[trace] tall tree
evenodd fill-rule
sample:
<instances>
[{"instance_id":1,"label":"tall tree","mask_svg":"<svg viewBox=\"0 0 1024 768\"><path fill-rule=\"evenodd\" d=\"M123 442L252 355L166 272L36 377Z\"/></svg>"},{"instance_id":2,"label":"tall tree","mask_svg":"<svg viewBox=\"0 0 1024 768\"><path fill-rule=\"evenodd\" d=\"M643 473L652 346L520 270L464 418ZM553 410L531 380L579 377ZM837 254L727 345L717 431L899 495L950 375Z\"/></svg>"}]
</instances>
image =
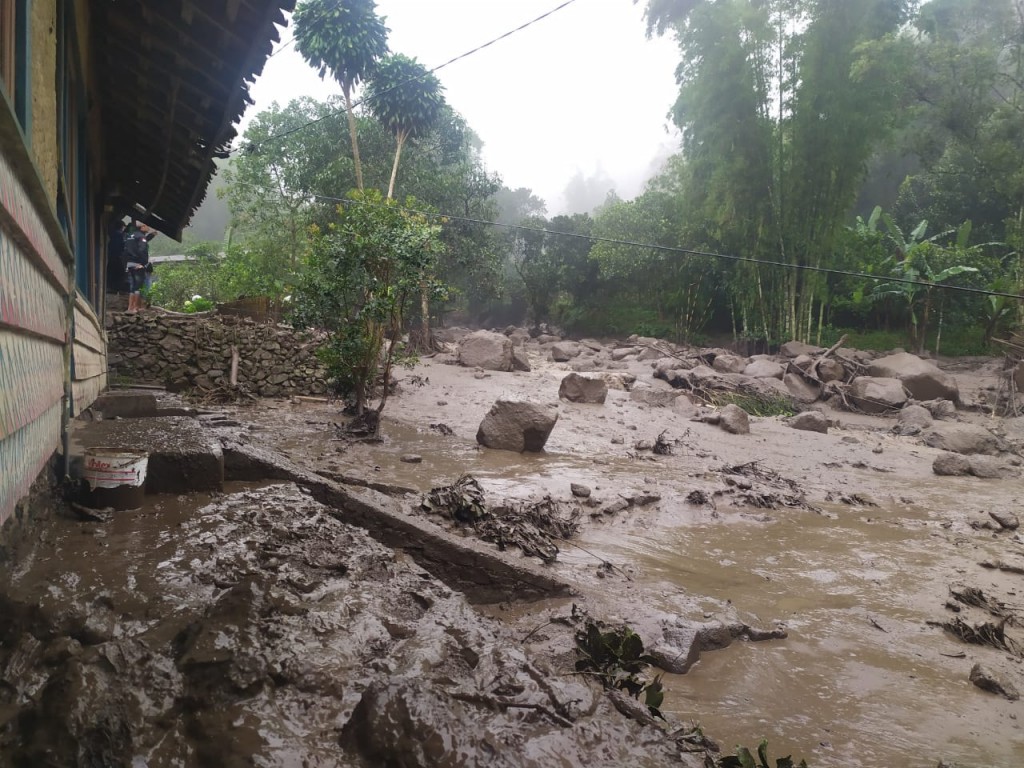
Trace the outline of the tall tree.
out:
<instances>
[{"instance_id":1,"label":"tall tree","mask_svg":"<svg viewBox=\"0 0 1024 768\"><path fill-rule=\"evenodd\" d=\"M387 36L389 30L376 12L376 0L301 0L293 15L296 48L308 63L317 69L322 79L328 72L341 86L346 109L357 185L358 189L363 190L362 168L359 153L356 121L352 103L353 89L370 74L377 63L388 51Z\"/></svg>"},{"instance_id":2,"label":"tall tree","mask_svg":"<svg viewBox=\"0 0 1024 768\"><path fill-rule=\"evenodd\" d=\"M393 197L400 157L403 147L408 139L423 134L435 125L445 105L442 87L439 80L415 59L399 54L393 54L380 61L368 80L366 100L371 113L391 131L397 144L387 195L388 200Z\"/></svg>"}]
</instances>

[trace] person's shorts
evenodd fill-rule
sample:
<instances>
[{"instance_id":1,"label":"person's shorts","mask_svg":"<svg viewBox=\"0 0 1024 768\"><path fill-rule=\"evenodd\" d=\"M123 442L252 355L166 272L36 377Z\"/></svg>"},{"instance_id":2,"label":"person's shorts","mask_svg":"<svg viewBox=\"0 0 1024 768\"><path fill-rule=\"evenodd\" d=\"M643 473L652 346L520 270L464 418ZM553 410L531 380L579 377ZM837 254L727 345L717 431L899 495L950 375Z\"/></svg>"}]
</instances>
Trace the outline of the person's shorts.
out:
<instances>
[{"instance_id":1,"label":"person's shorts","mask_svg":"<svg viewBox=\"0 0 1024 768\"><path fill-rule=\"evenodd\" d=\"M129 289L130 293L140 293L143 286L148 286L148 274L144 267L134 262L128 262L127 267L127 272L129 280Z\"/></svg>"}]
</instances>

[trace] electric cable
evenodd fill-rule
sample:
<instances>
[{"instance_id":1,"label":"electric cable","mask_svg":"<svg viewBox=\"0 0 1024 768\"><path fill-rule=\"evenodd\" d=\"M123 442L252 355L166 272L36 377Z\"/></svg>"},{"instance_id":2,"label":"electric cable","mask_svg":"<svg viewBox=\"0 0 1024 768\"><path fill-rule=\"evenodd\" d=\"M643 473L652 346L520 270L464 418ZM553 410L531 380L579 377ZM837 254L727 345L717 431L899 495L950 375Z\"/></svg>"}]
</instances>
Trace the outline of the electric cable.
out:
<instances>
[{"instance_id":1,"label":"electric cable","mask_svg":"<svg viewBox=\"0 0 1024 768\"><path fill-rule=\"evenodd\" d=\"M431 69L426 70L422 75L396 84L390 88L379 92L379 96L421 79L459 61L477 53L551 16L557 12L573 4L577 0L565 0L561 4L534 18L470 50L458 55ZM230 155L241 151L248 153L257 152L261 146L275 140L286 137L337 115L343 114L345 110L336 110L306 123L267 137L259 141L242 144L230 151ZM352 103L352 109L362 105L366 101L365 97Z\"/></svg>"}]
</instances>

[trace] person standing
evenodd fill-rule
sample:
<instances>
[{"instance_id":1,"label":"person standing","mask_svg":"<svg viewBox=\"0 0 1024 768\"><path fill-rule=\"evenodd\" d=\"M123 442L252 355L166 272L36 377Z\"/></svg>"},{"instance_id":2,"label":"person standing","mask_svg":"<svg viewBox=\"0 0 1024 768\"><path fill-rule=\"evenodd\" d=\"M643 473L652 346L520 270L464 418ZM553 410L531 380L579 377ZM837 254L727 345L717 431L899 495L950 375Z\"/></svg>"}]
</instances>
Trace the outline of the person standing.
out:
<instances>
[{"instance_id":1,"label":"person standing","mask_svg":"<svg viewBox=\"0 0 1024 768\"><path fill-rule=\"evenodd\" d=\"M149 287L151 268L149 262L149 242L157 233L142 222L137 222L125 241L124 250L127 261L126 265L129 278L129 298L128 313L135 313L143 309L142 287Z\"/></svg>"}]
</instances>

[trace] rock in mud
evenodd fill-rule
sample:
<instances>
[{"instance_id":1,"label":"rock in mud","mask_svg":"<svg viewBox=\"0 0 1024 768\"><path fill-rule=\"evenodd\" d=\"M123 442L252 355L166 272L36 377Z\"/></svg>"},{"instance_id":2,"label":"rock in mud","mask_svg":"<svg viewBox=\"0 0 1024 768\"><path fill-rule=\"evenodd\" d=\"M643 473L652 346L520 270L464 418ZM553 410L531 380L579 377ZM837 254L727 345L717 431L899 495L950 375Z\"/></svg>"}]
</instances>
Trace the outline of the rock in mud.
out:
<instances>
[{"instance_id":1,"label":"rock in mud","mask_svg":"<svg viewBox=\"0 0 1024 768\"><path fill-rule=\"evenodd\" d=\"M955 417L957 409L955 403L949 400L941 399L921 401L919 404L928 410L934 419L942 420L943 419L951 419Z\"/></svg>"},{"instance_id":2,"label":"rock in mud","mask_svg":"<svg viewBox=\"0 0 1024 768\"><path fill-rule=\"evenodd\" d=\"M584 376L577 373L570 373L562 379L559 389L559 397L574 403L603 404L606 400L608 392L608 385L602 378L591 376Z\"/></svg>"},{"instance_id":3,"label":"rock in mud","mask_svg":"<svg viewBox=\"0 0 1024 768\"><path fill-rule=\"evenodd\" d=\"M959 402L959 392L956 380L953 376L942 371L932 363L914 355L904 352L877 359L869 365L868 374L873 377L898 379L914 398L920 400L944 399Z\"/></svg>"},{"instance_id":4,"label":"rock in mud","mask_svg":"<svg viewBox=\"0 0 1024 768\"><path fill-rule=\"evenodd\" d=\"M481 423L476 438L478 443L489 448L519 452L541 452L558 419L558 411L555 407L532 402L503 398L499 398L492 407Z\"/></svg>"},{"instance_id":5,"label":"rock in mud","mask_svg":"<svg viewBox=\"0 0 1024 768\"><path fill-rule=\"evenodd\" d=\"M976 663L971 669L969 679L975 686L988 692L1000 695L1011 701L1019 700L1020 696L1015 686L994 673L980 663Z\"/></svg>"},{"instance_id":6,"label":"rock in mud","mask_svg":"<svg viewBox=\"0 0 1024 768\"><path fill-rule=\"evenodd\" d=\"M749 422L749 416L743 409L736 405L730 403L721 410L719 420L719 426L728 433L741 435L750 433Z\"/></svg>"},{"instance_id":7,"label":"rock in mud","mask_svg":"<svg viewBox=\"0 0 1024 768\"><path fill-rule=\"evenodd\" d=\"M571 341L562 341L552 344L550 351L552 360L556 362L567 362L579 356L582 352L582 348L579 343Z\"/></svg>"},{"instance_id":8,"label":"rock in mud","mask_svg":"<svg viewBox=\"0 0 1024 768\"><path fill-rule=\"evenodd\" d=\"M703 652L724 649L741 637L753 641L762 641L772 639L785 639L788 635L785 629L778 628L769 630L757 629L738 621L729 622L717 621L702 623L687 622L679 618L673 623L663 626L663 641L655 645L650 652L655 664L661 669L672 674L686 674L699 659Z\"/></svg>"},{"instance_id":9,"label":"rock in mud","mask_svg":"<svg viewBox=\"0 0 1024 768\"><path fill-rule=\"evenodd\" d=\"M575 483L571 483L570 488L572 495L579 498L587 498L591 496L592 490L587 486Z\"/></svg>"},{"instance_id":10,"label":"rock in mud","mask_svg":"<svg viewBox=\"0 0 1024 768\"><path fill-rule=\"evenodd\" d=\"M968 457L971 474L976 477L984 479L998 479L1010 474L1009 470L997 459L993 457L982 455L972 455Z\"/></svg>"},{"instance_id":11,"label":"rock in mud","mask_svg":"<svg viewBox=\"0 0 1024 768\"><path fill-rule=\"evenodd\" d=\"M629 392L632 390L636 382L636 375L627 372L615 373L598 373L596 376L604 381L607 385L609 390Z\"/></svg>"},{"instance_id":12,"label":"rock in mud","mask_svg":"<svg viewBox=\"0 0 1024 768\"><path fill-rule=\"evenodd\" d=\"M771 360L763 359L757 359L746 366L742 372L746 376L753 378L769 378L782 380L785 372L784 367L778 363Z\"/></svg>"},{"instance_id":13,"label":"rock in mud","mask_svg":"<svg viewBox=\"0 0 1024 768\"><path fill-rule=\"evenodd\" d=\"M1019 519L1015 514L1007 512L997 512L989 511L989 515L1002 529L1011 531L1019 529L1020 524Z\"/></svg>"},{"instance_id":14,"label":"rock in mud","mask_svg":"<svg viewBox=\"0 0 1024 768\"><path fill-rule=\"evenodd\" d=\"M931 412L920 404L908 404L899 413L897 427L893 430L901 435L917 435L933 426L933 418Z\"/></svg>"},{"instance_id":15,"label":"rock in mud","mask_svg":"<svg viewBox=\"0 0 1024 768\"><path fill-rule=\"evenodd\" d=\"M998 438L985 428L977 425L962 423L936 423L923 437L925 444L931 447L962 454L983 454L992 455L998 453L1000 446Z\"/></svg>"},{"instance_id":16,"label":"rock in mud","mask_svg":"<svg viewBox=\"0 0 1024 768\"><path fill-rule=\"evenodd\" d=\"M748 360L734 355L724 354L716 356L712 363L712 368L716 371L723 373L734 373L739 374L743 373L748 364Z\"/></svg>"},{"instance_id":17,"label":"rock in mud","mask_svg":"<svg viewBox=\"0 0 1024 768\"><path fill-rule=\"evenodd\" d=\"M826 358L818 363L816 370L819 378L822 382L826 383L834 381L843 381L846 376L846 369L840 361L830 358Z\"/></svg>"},{"instance_id":18,"label":"rock in mud","mask_svg":"<svg viewBox=\"0 0 1024 768\"><path fill-rule=\"evenodd\" d=\"M514 371L527 372L531 372L532 368L527 351L524 347L517 346L513 348L512 357L512 367Z\"/></svg>"},{"instance_id":19,"label":"rock in mud","mask_svg":"<svg viewBox=\"0 0 1024 768\"><path fill-rule=\"evenodd\" d=\"M824 434L828 432L828 420L825 415L818 411L805 411L789 419L786 423L792 428L798 430L818 432Z\"/></svg>"},{"instance_id":20,"label":"rock in mud","mask_svg":"<svg viewBox=\"0 0 1024 768\"><path fill-rule=\"evenodd\" d=\"M966 476L971 474L971 468L970 463L966 457L959 454L946 452L938 456L933 462L933 473L940 476Z\"/></svg>"},{"instance_id":21,"label":"rock in mud","mask_svg":"<svg viewBox=\"0 0 1024 768\"><path fill-rule=\"evenodd\" d=\"M459 343L457 356L460 364L467 367L493 371L511 371L513 362L513 344L511 340L502 334L486 331L478 331L464 337Z\"/></svg>"},{"instance_id":22,"label":"rock in mud","mask_svg":"<svg viewBox=\"0 0 1024 768\"><path fill-rule=\"evenodd\" d=\"M824 348L807 344L799 341L789 341L781 345L780 350L781 355L788 358L795 358L804 355L812 356L820 354L825 351Z\"/></svg>"},{"instance_id":23,"label":"rock in mud","mask_svg":"<svg viewBox=\"0 0 1024 768\"><path fill-rule=\"evenodd\" d=\"M902 409L908 399L900 380L893 378L886 378L862 376L854 379L850 386L850 394L856 406L866 413L883 413L890 411Z\"/></svg>"},{"instance_id":24,"label":"rock in mud","mask_svg":"<svg viewBox=\"0 0 1024 768\"><path fill-rule=\"evenodd\" d=\"M782 381L790 395L801 403L807 404L815 402L819 399L822 393L821 388L808 381L798 374L792 372L784 374Z\"/></svg>"}]
</instances>

